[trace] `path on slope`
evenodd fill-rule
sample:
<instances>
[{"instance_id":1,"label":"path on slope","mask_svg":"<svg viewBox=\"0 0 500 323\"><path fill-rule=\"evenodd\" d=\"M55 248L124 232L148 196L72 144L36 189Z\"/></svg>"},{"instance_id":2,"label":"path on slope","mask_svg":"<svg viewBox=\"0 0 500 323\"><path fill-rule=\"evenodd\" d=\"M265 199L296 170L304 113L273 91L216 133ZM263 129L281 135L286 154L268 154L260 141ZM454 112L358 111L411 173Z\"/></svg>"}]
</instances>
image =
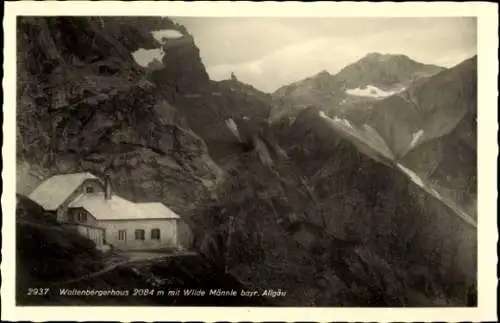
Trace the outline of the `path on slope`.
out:
<instances>
[{"instance_id":1,"label":"path on slope","mask_svg":"<svg viewBox=\"0 0 500 323\"><path fill-rule=\"evenodd\" d=\"M135 264L140 263L145 263L165 258L182 256L197 255L193 252L171 253L158 253L138 252L135 256L133 252L128 253L122 253L127 258L116 262L112 260L102 269L98 271L90 273L68 280L57 282L49 283L54 286L68 284L90 279L104 274L108 272L112 271L118 267L122 266Z\"/></svg>"}]
</instances>

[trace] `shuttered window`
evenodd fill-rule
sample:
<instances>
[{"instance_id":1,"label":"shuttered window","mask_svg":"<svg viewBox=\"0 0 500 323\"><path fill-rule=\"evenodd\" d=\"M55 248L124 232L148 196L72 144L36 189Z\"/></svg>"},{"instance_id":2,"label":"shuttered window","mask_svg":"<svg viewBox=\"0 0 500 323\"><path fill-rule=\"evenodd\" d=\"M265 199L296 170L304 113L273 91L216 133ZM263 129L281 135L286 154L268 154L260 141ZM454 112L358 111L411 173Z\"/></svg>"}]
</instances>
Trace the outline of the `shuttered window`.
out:
<instances>
[{"instance_id":1,"label":"shuttered window","mask_svg":"<svg viewBox=\"0 0 500 323\"><path fill-rule=\"evenodd\" d=\"M136 231L135 229L135 240L145 240L145 231L141 229L137 229Z\"/></svg>"},{"instance_id":2,"label":"shuttered window","mask_svg":"<svg viewBox=\"0 0 500 323\"><path fill-rule=\"evenodd\" d=\"M151 230L151 240L160 240L160 229L156 228Z\"/></svg>"},{"instance_id":3,"label":"shuttered window","mask_svg":"<svg viewBox=\"0 0 500 323\"><path fill-rule=\"evenodd\" d=\"M119 230L118 233L118 240L126 240L126 230Z\"/></svg>"}]
</instances>

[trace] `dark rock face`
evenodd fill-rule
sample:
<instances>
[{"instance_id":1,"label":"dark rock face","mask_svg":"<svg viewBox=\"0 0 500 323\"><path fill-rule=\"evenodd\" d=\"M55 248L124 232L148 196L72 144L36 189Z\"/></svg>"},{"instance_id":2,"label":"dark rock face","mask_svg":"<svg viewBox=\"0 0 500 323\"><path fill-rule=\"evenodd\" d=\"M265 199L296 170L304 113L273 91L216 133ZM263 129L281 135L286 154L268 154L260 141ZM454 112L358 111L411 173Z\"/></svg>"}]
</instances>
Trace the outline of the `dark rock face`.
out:
<instances>
[{"instance_id":1,"label":"dark rock face","mask_svg":"<svg viewBox=\"0 0 500 323\"><path fill-rule=\"evenodd\" d=\"M227 156L239 153L244 147L238 138L234 136L227 124L230 119L237 125L240 135L245 143L249 142L259 130L260 126L266 119L272 107L269 96L245 84L235 81L224 81L220 82L212 82L188 93L177 91L175 87L163 88L162 94L169 102L178 107L179 111L186 119L189 125L206 143L212 157L219 162Z\"/></svg>"},{"instance_id":2,"label":"dark rock face","mask_svg":"<svg viewBox=\"0 0 500 323\"><path fill-rule=\"evenodd\" d=\"M236 81L226 82L210 82L192 37L184 28L167 19L152 18L142 19L139 24L135 18L79 18L55 17L51 18L28 18L20 20L18 92L18 159L20 163L26 160L28 172L34 163L41 163L43 178L53 173L86 170L101 174L111 171L114 185L126 197L136 200L147 198L160 199L175 207L186 207L212 187L221 174L218 167L210 158L236 153L244 149L228 128L226 122L230 118L240 126L245 142L251 143L256 128L266 117L271 108L269 96L251 87ZM162 47L165 53L162 64L148 70L136 64L130 53L140 48L156 48ZM151 36L150 31L159 29L177 29L184 35L161 44Z\"/></svg>"},{"instance_id":3,"label":"dark rock face","mask_svg":"<svg viewBox=\"0 0 500 323\"><path fill-rule=\"evenodd\" d=\"M163 46L164 54L162 61L164 68L154 72L153 79L158 86L174 87L176 92L180 94L189 94L209 84L209 78L204 66L201 61L199 50L195 45L192 35L186 35L180 38L168 40Z\"/></svg>"}]
</instances>

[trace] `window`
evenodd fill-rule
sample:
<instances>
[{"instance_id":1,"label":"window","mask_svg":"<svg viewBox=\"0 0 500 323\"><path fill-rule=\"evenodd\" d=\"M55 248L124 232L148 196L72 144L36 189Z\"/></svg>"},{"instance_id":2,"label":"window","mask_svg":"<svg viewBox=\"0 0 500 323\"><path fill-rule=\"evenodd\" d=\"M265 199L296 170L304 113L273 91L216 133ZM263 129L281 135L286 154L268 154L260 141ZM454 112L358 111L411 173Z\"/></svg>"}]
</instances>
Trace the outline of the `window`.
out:
<instances>
[{"instance_id":1,"label":"window","mask_svg":"<svg viewBox=\"0 0 500 323\"><path fill-rule=\"evenodd\" d=\"M135 240L145 240L145 231L141 229L137 229L136 231L135 229Z\"/></svg>"},{"instance_id":2,"label":"window","mask_svg":"<svg viewBox=\"0 0 500 323\"><path fill-rule=\"evenodd\" d=\"M87 213L86 215L85 211L81 210L79 212L78 210L77 216L78 222L87 222Z\"/></svg>"},{"instance_id":3,"label":"window","mask_svg":"<svg viewBox=\"0 0 500 323\"><path fill-rule=\"evenodd\" d=\"M118 240L126 240L126 230L119 230L118 233Z\"/></svg>"},{"instance_id":4,"label":"window","mask_svg":"<svg viewBox=\"0 0 500 323\"><path fill-rule=\"evenodd\" d=\"M93 193L94 191L94 187L90 186L87 186L86 189L86 193Z\"/></svg>"},{"instance_id":5,"label":"window","mask_svg":"<svg viewBox=\"0 0 500 323\"><path fill-rule=\"evenodd\" d=\"M156 228L151 230L151 240L160 240L160 229L159 229Z\"/></svg>"}]
</instances>

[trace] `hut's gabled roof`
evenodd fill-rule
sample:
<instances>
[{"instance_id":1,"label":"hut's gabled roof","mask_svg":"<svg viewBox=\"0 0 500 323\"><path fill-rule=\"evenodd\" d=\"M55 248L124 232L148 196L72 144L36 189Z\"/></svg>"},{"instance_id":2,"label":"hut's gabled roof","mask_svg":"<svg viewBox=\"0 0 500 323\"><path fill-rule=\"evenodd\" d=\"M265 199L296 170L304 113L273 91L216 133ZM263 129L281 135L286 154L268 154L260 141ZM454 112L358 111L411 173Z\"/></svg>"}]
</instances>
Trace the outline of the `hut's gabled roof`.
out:
<instances>
[{"instance_id":1,"label":"hut's gabled roof","mask_svg":"<svg viewBox=\"0 0 500 323\"><path fill-rule=\"evenodd\" d=\"M81 207L85 209L90 213L98 220L102 221L111 220L135 220L158 219L175 219L180 217L167 207L161 203L142 203L138 204L127 200L114 194L109 200L105 199L103 193L97 193L95 194L82 194L69 204L69 207Z\"/></svg>"},{"instance_id":2,"label":"hut's gabled roof","mask_svg":"<svg viewBox=\"0 0 500 323\"><path fill-rule=\"evenodd\" d=\"M42 182L29 196L29 198L40 205L46 210L54 211L63 203L64 203L69 196L86 180L91 179L98 179L97 177L87 172L79 173L56 175L49 178Z\"/></svg>"},{"instance_id":3,"label":"hut's gabled roof","mask_svg":"<svg viewBox=\"0 0 500 323\"><path fill-rule=\"evenodd\" d=\"M156 202L152 202L150 203L141 203L137 204L137 205L144 213L149 214L150 217L160 217L162 218L177 219L181 217L173 211L162 203Z\"/></svg>"}]
</instances>

